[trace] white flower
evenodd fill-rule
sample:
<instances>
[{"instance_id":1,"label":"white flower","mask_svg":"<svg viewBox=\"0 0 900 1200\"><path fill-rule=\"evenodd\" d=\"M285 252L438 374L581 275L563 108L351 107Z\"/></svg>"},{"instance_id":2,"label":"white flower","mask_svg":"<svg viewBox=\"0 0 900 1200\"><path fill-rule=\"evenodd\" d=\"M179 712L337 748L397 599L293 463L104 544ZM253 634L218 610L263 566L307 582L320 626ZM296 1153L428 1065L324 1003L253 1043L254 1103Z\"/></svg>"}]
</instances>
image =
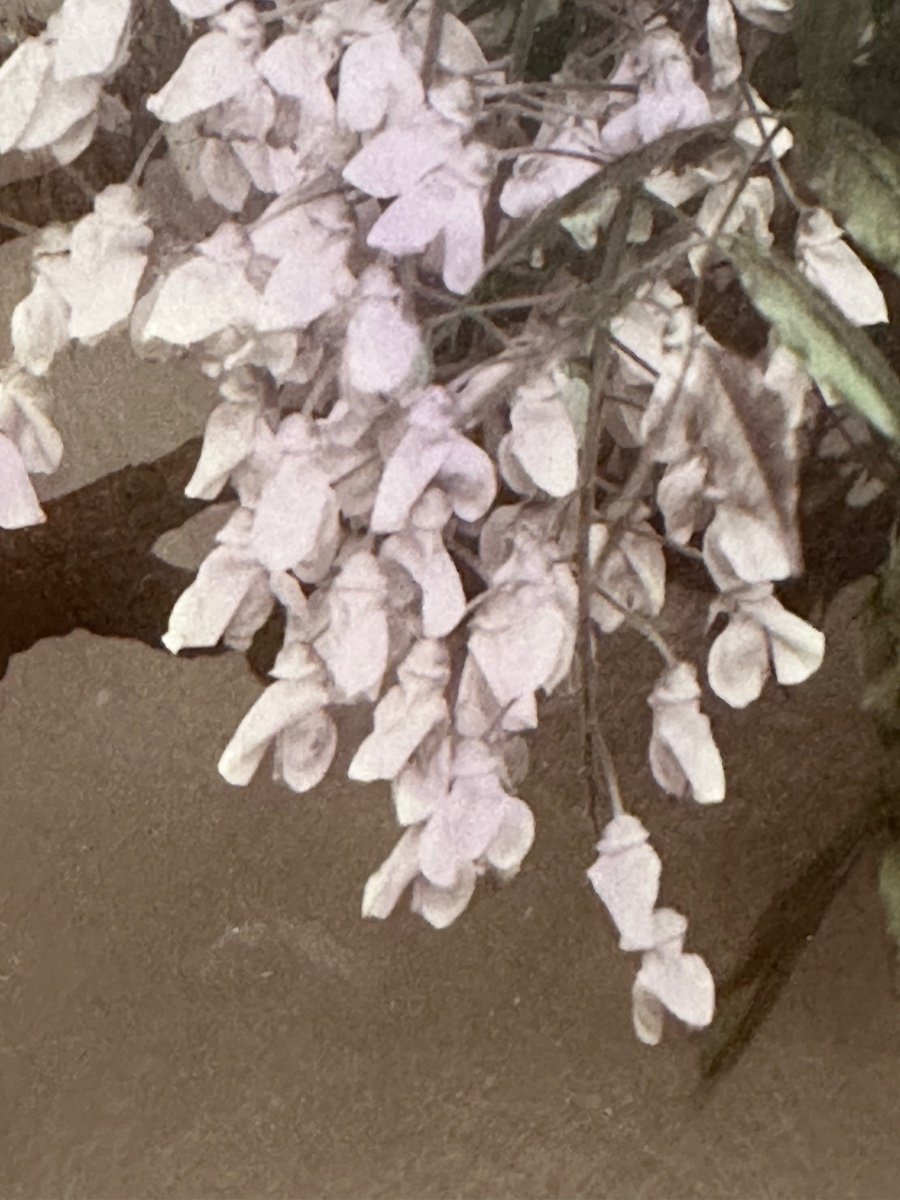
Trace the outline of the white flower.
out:
<instances>
[{"instance_id":1,"label":"white flower","mask_svg":"<svg viewBox=\"0 0 900 1200\"><path fill-rule=\"evenodd\" d=\"M246 619L251 611L254 615L256 628L260 628L272 610L274 603L268 583L268 574L251 554L234 545L218 545L203 561L194 580L179 597L170 614L167 631L162 638L163 643L174 655L186 647L213 647L223 638L230 644L230 633L239 629L242 642L247 637Z\"/></svg>"},{"instance_id":2,"label":"white flower","mask_svg":"<svg viewBox=\"0 0 900 1200\"><path fill-rule=\"evenodd\" d=\"M237 786L247 786L255 773L269 745L275 743L274 778L281 779L296 792L307 791L319 783L329 768L336 748L336 730L332 719L324 709L330 698L321 664L308 648L304 656L292 655L292 670L289 678L280 678L266 689L246 715L223 753L219 763L219 771L228 782Z\"/></svg>"},{"instance_id":3,"label":"white flower","mask_svg":"<svg viewBox=\"0 0 900 1200\"><path fill-rule=\"evenodd\" d=\"M658 1044L662 1035L664 1012L668 1011L679 1020L693 1028L704 1028L712 1022L715 1004L715 985L708 967L700 955L683 953L683 943L687 928L687 920L673 909L663 908L654 912L654 945L643 953L642 963L633 987L633 1018L635 1030L641 1041L653 1045Z\"/></svg>"},{"instance_id":4,"label":"white flower","mask_svg":"<svg viewBox=\"0 0 900 1200\"><path fill-rule=\"evenodd\" d=\"M465 612L466 602L458 572L444 544L443 529L451 515L450 502L438 488L429 488L416 504L410 515L409 528L386 539L381 548L381 557L399 562L419 585L422 595L422 629L426 638L439 638L448 635L460 622Z\"/></svg>"},{"instance_id":5,"label":"white flower","mask_svg":"<svg viewBox=\"0 0 900 1200\"><path fill-rule=\"evenodd\" d=\"M596 583L626 611L650 617L658 615L662 608L665 596L665 559L663 551L646 522L638 522L632 530L627 530L619 536L615 548L602 565ZM590 615L604 633L610 633L619 628L626 619L624 613L600 594L591 596ZM590 532L590 560L592 565L597 562L609 538L609 530L605 524L592 524Z\"/></svg>"},{"instance_id":6,"label":"white flower","mask_svg":"<svg viewBox=\"0 0 900 1200\"><path fill-rule=\"evenodd\" d=\"M586 873L596 893L607 909L620 935L620 947L624 950L640 950L653 945L654 930L653 915L659 890L661 867L659 856L649 844L649 834L637 817L623 813L609 822L604 829L602 838L597 844L598 858Z\"/></svg>"},{"instance_id":7,"label":"white flower","mask_svg":"<svg viewBox=\"0 0 900 1200\"><path fill-rule=\"evenodd\" d=\"M404 314L401 302L401 292L389 270L380 266L370 266L361 274L357 287L358 302L348 323L343 355L343 364L349 384L360 391L369 392L393 393L408 389L417 374L421 376L425 352L418 325Z\"/></svg>"},{"instance_id":8,"label":"white flower","mask_svg":"<svg viewBox=\"0 0 900 1200\"><path fill-rule=\"evenodd\" d=\"M437 640L424 640L416 643L398 669L399 682L384 695L374 710L374 730L359 747L348 769L348 778L360 781L395 778L430 732L449 717L444 691L449 678L449 660L446 647Z\"/></svg>"},{"instance_id":9,"label":"white flower","mask_svg":"<svg viewBox=\"0 0 900 1200\"><path fill-rule=\"evenodd\" d=\"M712 115L706 95L694 81L690 60L676 34L666 27L647 33L635 53L625 56L611 82L631 82L637 77L639 90L637 100L608 119L599 136L599 152L610 158L616 158L640 146L656 141L666 133L678 129L688 129L711 122Z\"/></svg>"},{"instance_id":10,"label":"white flower","mask_svg":"<svg viewBox=\"0 0 900 1200\"><path fill-rule=\"evenodd\" d=\"M363 698L373 702L379 693L388 658L387 585L382 569L371 553L359 552L346 559L328 590L325 599L328 628L314 643L334 682L336 697L341 703L352 703Z\"/></svg>"},{"instance_id":11,"label":"white flower","mask_svg":"<svg viewBox=\"0 0 900 1200\"><path fill-rule=\"evenodd\" d=\"M432 481L436 482L449 498L455 512L464 520L477 520L487 512L497 490L493 466L487 454L453 427L453 402L443 388L430 387L419 394L410 406L406 431L385 466L370 522L372 533L397 532L405 526L414 505Z\"/></svg>"},{"instance_id":12,"label":"white flower","mask_svg":"<svg viewBox=\"0 0 900 1200\"><path fill-rule=\"evenodd\" d=\"M718 803L725 798L725 779L721 757L714 741L709 720L699 709L700 692L695 669L690 664L682 662L669 669L657 680L648 702L653 711L653 726L649 753L651 769L658 784L672 794L680 797L689 792L699 803Z\"/></svg>"},{"instance_id":13,"label":"white flower","mask_svg":"<svg viewBox=\"0 0 900 1200\"><path fill-rule=\"evenodd\" d=\"M727 601L727 608L732 613L727 628L713 641L708 660L708 676L711 688L732 707L741 708L758 698L772 669L780 684L791 685L803 682L819 668L824 656L824 635L798 616L785 610L774 595L772 585L766 584L740 590ZM712 612L720 611L726 604L716 601Z\"/></svg>"},{"instance_id":14,"label":"white flower","mask_svg":"<svg viewBox=\"0 0 900 1200\"><path fill-rule=\"evenodd\" d=\"M502 439L498 453L498 460L508 483L518 491L528 493L536 487L556 498L565 497L576 489L578 481L578 448L575 431L564 401L560 393L562 381L553 373L548 373L517 390L510 411L511 432ZM521 472L526 475L525 486L517 486Z\"/></svg>"}]
</instances>

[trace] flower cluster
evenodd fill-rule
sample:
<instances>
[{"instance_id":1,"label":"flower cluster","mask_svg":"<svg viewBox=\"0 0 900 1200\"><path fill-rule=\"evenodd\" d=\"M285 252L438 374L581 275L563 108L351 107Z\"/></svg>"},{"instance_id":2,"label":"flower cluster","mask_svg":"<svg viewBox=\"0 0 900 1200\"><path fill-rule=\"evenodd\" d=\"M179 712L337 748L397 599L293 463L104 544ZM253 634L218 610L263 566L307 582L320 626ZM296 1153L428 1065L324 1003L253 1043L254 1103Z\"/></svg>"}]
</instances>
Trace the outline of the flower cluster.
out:
<instances>
[{"instance_id":1,"label":"flower cluster","mask_svg":"<svg viewBox=\"0 0 900 1200\"><path fill-rule=\"evenodd\" d=\"M335 758L338 707L368 703L374 723L348 769L352 780L388 780L402 837L364 887L363 914L385 918L409 887L413 909L439 929L459 917L484 871L511 879L533 844L534 815L514 792L522 780L523 737L538 726L539 705L573 673L581 608L598 636L628 625L651 630L666 601L666 547L700 554L719 592L709 615L728 619L708 650L708 686L736 708L756 699L771 671L781 684L804 681L822 662L823 635L780 605L774 585L802 570L796 518L800 448L814 377L773 331L764 352L743 362L701 326L668 268L677 262L681 283L721 267L723 238L769 250L780 160L792 142L753 91L739 85L744 24L780 31L790 23L790 0L709 0L707 58L698 61L673 25L643 2L635 5L627 38L600 54L607 88L591 90L574 50L539 101L486 52L449 4L332 0L285 4L265 16L248 0L170 0L196 34L179 68L146 105L164 130L168 163L196 203L219 214L202 238L184 244L146 213L139 179L106 188L82 221L45 230L34 244L32 289L12 315L13 361L0 383L0 525L10 528L42 519L27 472L55 469L62 451L39 386L69 340L91 341L127 324L140 354L190 354L220 389L187 495L211 502L229 485L238 501L192 583L175 604L163 642L170 651L223 644L244 651L277 607L284 611L285 637L265 689L227 745L218 768L233 785L247 785L272 747L275 776L299 793L318 785ZM41 36L26 40L0 70L0 151L49 149L62 162L75 157L103 118L103 84L126 59L130 0L67 0ZM713 980L699 956L684 953L685 918L656 906L660 863L638 818L617 812L604 831L590 878L627 948L643 954L634 989L635 1027L643 1041L659 1041L663 1010L698 1028L712 1020ZM603 330L605 371L597 372L597 300L569 261L609 239L625 193L616 165L651 144L714 124L729 131L700 165L649 164L627 215L626 252L645 248L674 212L685 239L621 287ZM708 805L725 799L725 775L695 669L662 646L666 666L652 692L651 771L666 793ZM825 208L816 205L798 220L794 254L801 277L858 325L886 319L880 289ZM463 300L523 239L543 293L519 303L515 321L491 320L504 303ZM593 195L546 227L545 210L592 180ZM481 334L458 354L439 331L471 318ZM597 427L607 444L606 500L596 504ZM555 314L547 301L559 294L574 301Z\"/></svg>"}]
</instances>

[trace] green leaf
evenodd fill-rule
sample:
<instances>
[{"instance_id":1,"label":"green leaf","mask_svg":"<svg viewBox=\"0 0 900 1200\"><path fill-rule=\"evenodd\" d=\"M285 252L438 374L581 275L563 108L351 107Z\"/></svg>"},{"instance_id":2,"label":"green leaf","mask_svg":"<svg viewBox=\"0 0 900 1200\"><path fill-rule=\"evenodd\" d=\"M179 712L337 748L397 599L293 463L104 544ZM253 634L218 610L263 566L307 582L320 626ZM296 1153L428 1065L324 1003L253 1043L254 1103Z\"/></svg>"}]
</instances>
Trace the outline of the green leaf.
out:
<instances>
[{"instance_id":1,"label":"green leaf","mask_svg":"<svg viewBox=\"0 0 900 1200\"><path fill-rule=\"evenodd\" d=\"M900 156L860 123L823 106L805 106L792 113L790 124L796 140L796 164L799 174L855 241L876 260L900 274Z\"/></svg>"},{"instance_id":2,"label":"green leaf","mask_svg":"<svg viewBox=\"0 0 900 1200\"><path fill-rule=\"evenodd\" d=\"M798 51L798 61L804 94L810 98L825 95L833 97L849 72L858 53L863 33L872 18L871 5L867 0L797 0L794 10L793 24L794 38Z\"/></svg>"},{"instance_id":3,"label":"green leaf","mask_svg":"<svg viewBox=\"0 0 900 1200\"><path fill-rule=\"evenodd\" d=\"M880 864L878 885L881 899L885 909L887 930L900 949L900 842L896 842L885 851Z\"/></svg>"},{"instance_id":4,"label":"green leaf","mask_svg":"<svg viewBox=\"0 0 900 1200\"><path fill-rule=\"evenodd\" d=\"M818 385L834 389L861 415L885 435L900 440L900 382L885 358L862 331L852 323L780 253L763 249L745 237L731 236L720 240L720 247L730 259L744 288L755 307L773 326L783 344L800 358Z\"/></svg>"}]
</instances>

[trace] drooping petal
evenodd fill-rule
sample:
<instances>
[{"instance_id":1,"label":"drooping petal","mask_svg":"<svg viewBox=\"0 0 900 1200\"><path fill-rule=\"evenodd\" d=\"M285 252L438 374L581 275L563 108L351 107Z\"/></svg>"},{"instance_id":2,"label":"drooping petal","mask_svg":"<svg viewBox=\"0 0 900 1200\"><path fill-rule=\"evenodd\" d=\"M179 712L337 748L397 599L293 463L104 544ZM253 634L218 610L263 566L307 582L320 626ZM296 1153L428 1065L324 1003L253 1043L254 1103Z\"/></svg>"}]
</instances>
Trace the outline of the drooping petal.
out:
<instances>
[{"instance_id":1,"label":"drooping petal","mask_svg":"<svg viewBox=\"0 0 900 1200\"><path fill-rule=\"evenodd\" d=\"M253 85L257 77L251 60L236 41L220 30L206 34L191 45L177 70L160 91L147 99L146 104L149 111L160 120L173 124L205 111L236 96Z\"/></svg>"},{"instance_id":2,"label":"drooping petal","mask_svg":"<svg viewBox=\"0 0 900 1200\"><path fill-rule=\"evenodd\" d=\"M557 397L524 396L513 405L510 416L512 430L504 442L533 483L553 497L561 498L570 494L578 484L578 449L574 430L563 402Z\"/></svg>"},{"instance_id":3,"label":"drooping petal","mask_svg":"<svg viewBox=\"0 0 900 1200\"><path fill-rule=\"evenodd\" d=\"M754 602L745 606L745 611L762 625L769 637L773 665L777 680L784 685L794 685L804 682L820 667L824 657L825 639L823 634L797 615L785 610L778 600L773 596L762 601Z\"/></svg>"},{"instance_id":4,"label":"drooping petal","mask_svg":"<svg viewBox=\"0 0 900 1200\"><path fill-rule=\"evenodd\" d=\"M55 357L69 342L69 306L59 293L42 274L38 274L31 292L14 308L11 319L11 337L16 360L32 374L43 375L47 373Z\"/></svg>"},{"instance_id":5,"label":"drooping petal","mask_svg":"<svg viewBox=\"0 0 900 1200\"><path fill-rule=\"evenodd\" d=\"M889 318L884 297L875 278L843 238L842 231L825 210L818 208L801 217L795 244L799 267L802 273L832 300L850 321L858 325L866 325L887 322Z\"/></svg>"},{"instance_id":6,"label":"drooping petal","mask_svg":"<svg viewBox=\"0 0 900 1200\"><path fill-rule=\"evenodd\" d=\"M715 640L710 650L707 669L710 686L717 695L732 707L742 708L759 698L769 673L769 652L766 636L759 624L746 616L737 615L731 618L727 627Z\"/></svg>"},{"instance_id":7,"label":"drooping petal","mask_svg":"<svg viewBox=\"0 0 900 1200\"><path fill-rule=\"evenodd\" d=\"M277 680L267 687L245 716L222 755L218 765L219 772L228 782L236 786L247 786L260 764L268 746L281 731L320 712L328 702L329 697L320 675L312 671L306 680Z\"/></svg>"},{"instance_id":8,"label":"drooping petal","mask_svg":"<svg viewBox=\"0 0 900 1200\"><path fill-rule=\"evenodd\" d=\"M439 888L420 876L414 881L411 907L413 911L423 916L434 928L441 929L448 927L465 910L475 890L476 874L474 867L464 867L460 870L455 885L448 888Z\"/></svg>"},{"instance_id":9,"label":"drooping petal","mask_svg":"<svg viewBox=\"0 0 900 1200\"><path fill-rule=\"evenodd\" d=\"M53 63L55 76L60 82L77 77L94 75L103 76L115 65L131 12L131 0L67 0L48 24L47 32L54 40Z\"/></svg>"},{"instance_id":10,"label":"drooping petal","mask_svg":"<svg viewBox=\"0 0 900 1200\"><path fill-rule=\"evenodd\" d=\"M219 642L253 583L259 577L265 578L265 573L259 565L237 550L228 546L219 546L211 551L199 568L196 578L177 600L170 615L167 630L161 641L174 655L185 647L213 647Z\"/></svg>"},{"instance_id":11,"label":"drooping petal","mask_svg":"<svg viewBox=\"0 0 900 1200\"><path fill-rule=\"evenodd\" d=\"M285 728L277 739L275 758L275 778L283 780L295 793L303 793L312 789L322 781L332 763L337 745L337 729L330 715L324 711L320 711L297 723Z\"/></svg>"},{"instance_id":12,"label":"drooping petal","mask_svg":"<svg viewBox=\"0 0 900 1200\"><path fill-rule=\"evenodd\" d=\"M185 495L191 499L214 500L228 481L230 472L252 452L254 433L260 416L254 405L226 401L218 405L208 417L200 456L190 480L185 488Z\"/></svg>"},{"instance_id":13,"label":"drooping petal","mask_svg":"<svg viewBox=\"0 0 900 1200\"><path fill-rule=\"evenodd\" d=\"M418 874L418 844L422 829L414 827L406 830L386 860L368 879L365 885L362 902L362 917L386 919L391 913L400 897Z\"/></svg>"},{"instance_id":14,"label":"drooping petal","mask_svg":"<svg viewBox=\"0 0 900 1200\"><path fill-rule=\"evenodd\" d=\"M699 709L700 691L695 670L690 664L682 662L667 670L657 682L648 700L654 714L653 729L650 744L650 763L655 779L669 793L680 796L688 790L699 803L719 803L725 798L725 779L721 757L713 737L709 719Z\"/></svg>"},{"instance_id":15,"label":"drooping petal","mask_svg":"<svg viewBox=\"0 0 900 1200\"><path fill-rule=\"evenodd\" d=\"M29 478L20 452L9 438L0 433L0 528L17 529L46 522L46 516L41 508Z\"/></svg>"}]
</instances>

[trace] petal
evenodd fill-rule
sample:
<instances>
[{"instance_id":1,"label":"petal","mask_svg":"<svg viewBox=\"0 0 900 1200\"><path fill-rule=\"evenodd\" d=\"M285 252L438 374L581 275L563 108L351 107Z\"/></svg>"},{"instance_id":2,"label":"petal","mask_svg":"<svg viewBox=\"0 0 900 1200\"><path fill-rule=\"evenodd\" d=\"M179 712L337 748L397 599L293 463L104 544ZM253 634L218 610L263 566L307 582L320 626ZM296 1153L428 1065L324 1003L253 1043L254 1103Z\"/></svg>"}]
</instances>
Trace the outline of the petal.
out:
<instances>
[{"instance_id":1,"label":"petal","mask_svg":"<svg viewBox=\"0 0 900 1200\"><path fill-rule=\"evenodd\" d=\"M573 492L578 483L578 449L574 430L563 401L556 397L547 398L525 396L513 405L511 416L512 432L509 445L522 467L537 486L555 498L561 498Z\"/></svg>"},{"instance_id":2,"label":"petal","mask_svg":"<svg viewBox=\"0 0 900 1200\"><path fill-rule=\"evenodd\" d=\"M693 1028L704 1028L712 1022L715 1005L715 986L711 972L702 958L695 954L669 954L657 951L650 951L645 954L636 982L638 986L657 998L663 1006L677 1018Z\"/></svg>"},{"instance_id":3,"label":"petal","mask_svg":"<svg viewBox=\"0 0 900 1200\"><path fill-rule=\"evenodd\" d=\"M801 272L837 306L849 320L858 325L866 325L887 322L889 318L885 300L877 281L854 252L840 236L840 232L829 216L821 210L815 210L806 221L806 233L802 224L796 240L796 248ZM818 213L834 228L837 237L826 241L818 227L809 228Z\"/></svg>"},{"instance_id":4,"label":"petal","mask_svg":"<svg viewBox=\"0 0 900 1200\"><path fill-rule=\"evenodd\" d=\"M258 322L260 298L240 268L199 255L175 268L164 281L143 331L143 340L158 338L176 345L188 346L230 327L255 327Z\"/></svg>"},{"instance_id":5,"label":"petal","mask_svg":"<svg viewBox=\"0 0 900 1200\"><path fill-rule=\"evenodd\" d=\"M395 125L402 126L424 103L424 93L419 74L401 51L396 31L390 30L372 37L358 39L349 45L341 60L337 109L338 121L355 132L367 132L377 129L388 113Z\"/></svg>"},{"instance_id":6,"label":"petal","mask_svg":"<svg viewBox=\"0 0 900 1200\"><path fill-rule=\"evenodd\" d=\"M362 392L393 392L402 388L409 380L415 366L425 353L418 325L403 315L398 305L384 300L371 300L362 302L349 321L344 349L344 361L351 384Z\"/></svg>"},{"instance_id":7,"label":"petal","mask_svg":"<svg viewBox=\"0 0 900 1200\"><path fill-rule=\"evenodd\" d=\"M418 874L418 844L421 831L417 828L411 828L405 832L383 864L368 878L363 893L362 916L384 919L390 915L401 895Z\"/></svg>"},{"instance_id":8,"label":"petal","mask_svg":"<svg viewBox=\"0 0 900 1200\"><path fill-rule=\"evenodd\" d=\"M198 160L199 170L210 197L229 212L240 213L251 189L251 179L229 144L217 138L205 138L202 143Z\"/></svg>"},{"instance_id":9,"label":"petal","mask_svg":"<svg viewBox=\"0 0 900 1200\"><path fill-rule=\"evenodd\" d=\"M459 623L465 614L466 600L458 571L443 543L440 534L422 537L414 534L400 534L386 539L380 551L381 555L399 563L419 585L422 593L422 627L425 638L440 638L448 635Z\"/></svg>"},{"instance_id":10,"label":"petal","mask_svg":"<svg viewBox=\"0 0 900 1200\"><path fill-rule=\"evenodd\" d=\"M27 126L17 139L16 147L23 151L43 149L64 136L77 124L87 117L96 106L102 85L98 79L87 77L69 79L63 84L50 77L44 80L40 102Z\"/></svg>"},{"instance_id":11,"label":"petal","mask_svg":"<svg viewBox=\"0 0 900 1200\"><path fill-rule=\"evenodd\" d=\"M715 640L710 650L707 670L709 683L715 693L733 708L743 708L759 697L769 673L769 656L766 636L758 624L750 619L739 615L731 618L727 627Z\"/></svg>"},{"instance_id":12,"label":"petal","mask_svg":"<svg viewBox=\"0 0 900 1200\"><path fill-rule=\"evenodd\" d=\"M685 781L689 784L692 795L699 804L717 804L725 799L725 771L707 714L700 713L695 669L683 663L664 673L648 701L653 710L653 733L650 739L650 763L656 782L676 797L683 793ZM691 680L694 691L686 691L683 700L664 700L661 695L668 681L679 674Z\"/></svg>"},{"instance_id":13,"label":"petal","mask_svg":"<svg viewBox=\"0 0 900 1200\"><path fill-rule=\"evenodd\" d=\"M46 517L39 503L29 478L20 452L9 438L0 433L0 528L16 529L43 523Z\"/></svg>"},{"instance_id":14,"label":"petal","mask_svg":"<svg viewBox=\"0 0 900 1200\"><path fill-rule=\"evenodd\" d=\"M425 693L415 691L409 696L401 686L394 686L382 698L374 710L374 728L358 749L348 769L348 778L365 782L377 779L394 779L432 729L447 718L447 704L442 692Z\"/></svg>"},{"instance_id":15,"label":"petal","mask_svg":"<svg viewBox=\"0 0 900 1200\"><path fill-rule=\"evenodd\" d=\"M225 632L255 579L266 575L256 563L227 546L218 546L209 554L199 568L196 578L175 602L162 643L175 655L184 647L211 647L216 645Z\"/></svg>"},{"instance_id":16,"label":"petal","mask_svg":"<svg viewBox=\"0 0 900 1200\"><path fill-rule=\"evenodd\" d=\"M502 872L509 878L513 873L517 872L534 841L535 827L534 817L531 809L525 802L515 797L510 797L506 802L500 828L485 852L485 858L493 867Z\"/></svg>"},{"instance_id":17,"label":"petal","mask_svg":"<svg viewBox=\"0 0 900 1200\"><path fill-rule=\"evenodd\" d=\"M69 343L69 306L43 275L38 274L31 292L14 308L11 319L11 334L14 353L18 362L34 375L45 375L56 355Z\"/></svg>"},{"instance_id":18,"label":"petal","mask_svg":"<svg viewBox=\"0 0 900 1200\"><path fill-rule=\"evenodd\" d=\"M310 679L300 682L289 680L278 680L268 686L245 716L222 755L218 765L219 773L230 783L237 786L246 786L257 770L269 744L281 731L318 713L328 703L329 697L326 689L321 682Z\"/></svg>"},{"instance_id":19,"label":"petal","mask_svg":"<svg viewBox=\"0 0 900 1200\"><path fill-rule=\"evenodd\" d=\"M479 520L487 513L496 495L497 485L493 464L486 452L461 434L455 433L448 439L448 447L437 473L437 479L450 499L455 512L462 520L472 522Z\"/></svg>"},{"instance_id":20,"label":"petal","mask_svg":"<svg viewBox=\"0 0 900 1200\"><path fill-rule=\"evenodd\" d=\"M283 730L277 741L275 764L276 768L275 777L282 779L296 794L309 791L320 783L326 774L333 760L337 743L337 729L330 715L323 711Z\"/></svg>"},{"instance_id":21,"label":"petal","mask_svg":"<svg viewBox=\"0 0 900 1200\"><path fill-rule=\"evenodd\" d=\"M730 87L739 77L742 70L741 57L737 39L737 29L734 12L730 0L709 0L707 11L707 36L710 58L714 69L713 86L717 91Z\"/></svg>"},{"instance_id":22,"label":"petal","mask_svg":"<svg viewBox=\"0 0 900 1200\"><path fill-rule=\"evenodd\" d=\"M147 99L146 106L159 120L171 123L177 123L230 99L254 84L257 78L251 62L236 41L222 31L213 31L203 36L191 45L177 70L160 91Z\"/></svg>"},{"instance_id":23,"label":"petal","mask_svg":"<svg viewBox=\"0 0 900 1200\"><path fill-rule=\"evenodd\" d=\"M822 633L798 616L785 610L774 596L766 600L748 605L747 609L764 627L769 636L774 670L780 684L792 685L804 682L820 667L824 657L825 639Z\"/></svg>"},{"instance_id":24,"label":"petal","mask_svg":"<svg viewBox=\"0 0 900 1200\"><path fill-rule=\"evenodd\" d=\"M326 476L308 461L290 455L285 457L274 474L264 485L253 523L252 544L261 561L272 570L284 570L313 557L320 543L338 520L337 503Z\"/></svg>"},{"instance_id":25,"label":"petal","mask_svg":"<svg viewBox=\"0 0 900 1200\"><path fill-rule=\"evenodd\" d=\"M455 886L445 889L436 887L420 876L414 882L411 909L423 916L434 928L441 929L448 927L466 908L475 890L476 874L474 867L463 867L460 871Z\"/></svg>"},{"instance_id":26,"label":"petal","mask_svg":"<svg viewBox=\"0 0 900 1200\"><path fill-rule=\"evenodd\" d=\"M208 417L200 456L190 480L185 488L185 495L191 499L212 500L217 497L227 482L231 471L249 455L253 447L253 439L259 415L255 405L225 402L214 408Z\"/></svg>"},{"instance_id":27,"label":"petal","mask_svg":"<svg viewBox=\"0 0 900 1200\"><path fill-rule=\"evenodd\" d=\"M54 73L58 81L89 75L104 75L115 65L131 11L131 0L65 0L63 6L54 16L47 30L54 38Z\"/></svg>"},{"instance_id":28,"label":"petal","mask_svg":"<svg viewBox=\"0 0 900 1200\"><path fill-rule=\"evenodd\" d=\"M42 100L45 81L51 69L52 51L48 45L36 38L29 38L17 47L0 67L0 153L6 153L16 145Z\"/></svg>"},{"instance_id":29,"label":"petal","mask_svg":"<svg viewBox=\"0 0 900 1200\"><path fill-rule=\"evenodd\" d=\"M351 159L342 172L344 179L369 195L384 199L407 193L424 176L460 152L459 132L447 122L431 117L403 127L386 129L376 135ZM419 249L423 248L436 235L431 232Z\"/></svg>"}]
</instances>

